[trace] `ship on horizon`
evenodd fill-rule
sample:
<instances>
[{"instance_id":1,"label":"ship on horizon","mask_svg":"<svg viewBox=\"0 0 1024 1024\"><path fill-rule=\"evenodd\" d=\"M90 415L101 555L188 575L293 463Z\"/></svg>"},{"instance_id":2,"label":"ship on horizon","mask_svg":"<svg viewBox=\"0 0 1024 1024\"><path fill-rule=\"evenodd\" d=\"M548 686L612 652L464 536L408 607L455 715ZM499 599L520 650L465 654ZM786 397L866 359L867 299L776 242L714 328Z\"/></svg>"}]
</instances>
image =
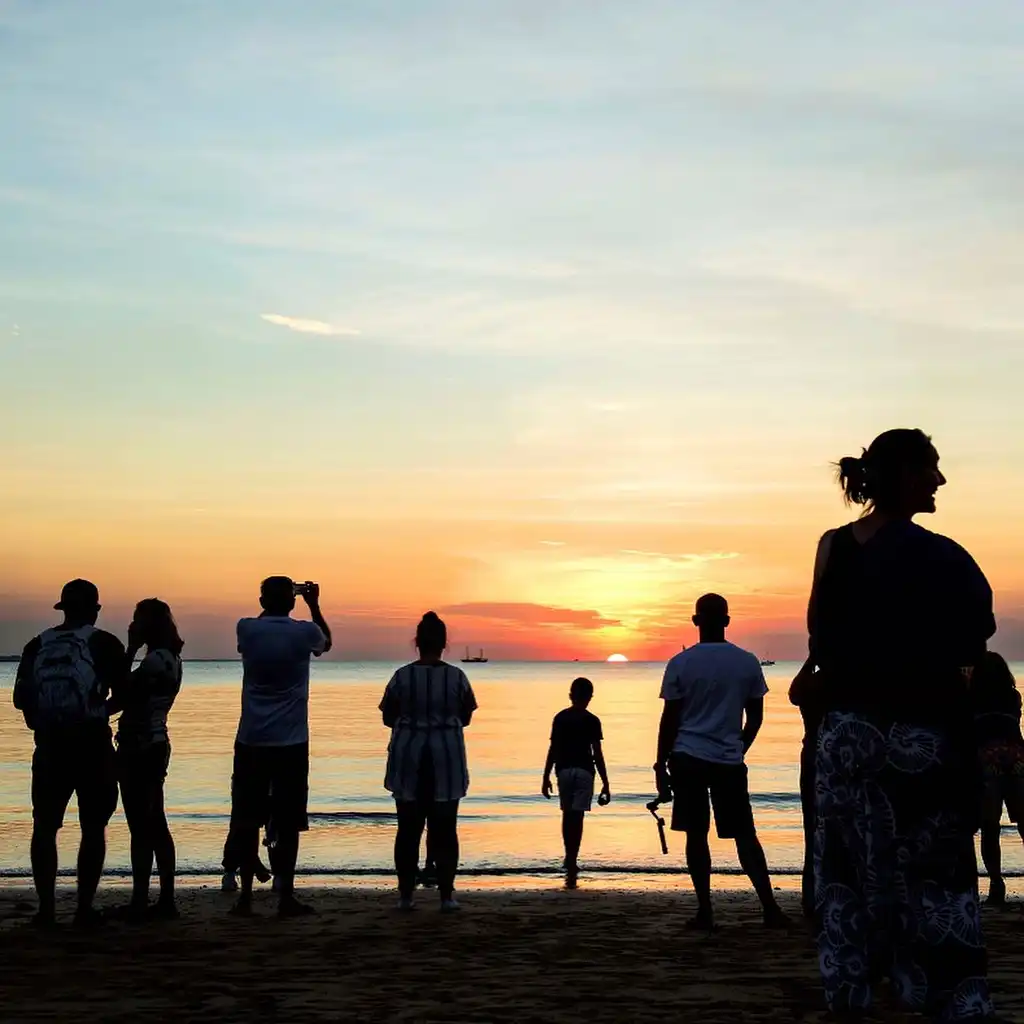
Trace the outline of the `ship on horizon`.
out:
<instances>
[{"instance_id":1,"label":"ship on horizon","mask_svg":"<svg viewBox=\"0 0 1024 1024\"><path fill-rule=\"evenodd\" d=\"M489 659L484 654L483 649L479 649L479 656L471 656L467 646L465 657L461 659L463 664L472 664L487 663Z\"/></svg>"}]
</instances>

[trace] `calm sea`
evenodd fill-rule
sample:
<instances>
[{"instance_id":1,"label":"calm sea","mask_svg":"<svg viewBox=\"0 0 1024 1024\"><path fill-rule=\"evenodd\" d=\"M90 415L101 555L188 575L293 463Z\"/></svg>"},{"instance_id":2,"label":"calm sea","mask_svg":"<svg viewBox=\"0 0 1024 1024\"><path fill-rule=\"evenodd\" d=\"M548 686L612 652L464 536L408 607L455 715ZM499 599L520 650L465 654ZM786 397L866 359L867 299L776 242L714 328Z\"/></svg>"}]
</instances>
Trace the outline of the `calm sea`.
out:
<instances>
[{"instance_id":1,"label":"calm sea","mask_svg":"<svg viewBox=\"0 0 1024 1024\"><path fill-rule=\"evenodd\" d=\"M614 801L588 816L581 863L598 876L633 876L680 869L683 837L669 833L670 855L661 855L655 823L643 805L653 797L652 769L661 703L658 698L662 664L492 663L466 666L481 708L466 733L472 783L460 816L463 866L481 876L541 876L556 871L562 859L557 800L546 801L539 793L551 716L567 704L567 689L574 675L588 674L596 688L592 709L602 720ZM382 784L388 736L376 708L395 663L314 663L310 705L311 734L310 829L301 842L300 869L315 874L376 877L390 870L394 829L393 805ZM184 684L169 721L173 749L166 801L182 874L217 874L228 823L232 748L239 712L241 665L235 661L185 664ZM770 689L764 727L748 758L756 822L773 871L798 873L802 856L797 763L802 730L799 715L786 700L786 689L798 665L782 663L765 670ZM31 815L29 800L32 739L10 701L15 666L0 665L0 876L28 874ZM119 809L109 829L108 871L115 874L128 872L128 832ZM73 867L77 828L72 804L60 840L61 868ZM1004 832L1004 865L1013 872L1024 870L1021 844L1010 831ZM712 840L716 868L737 869L734 846Z\"/></svg>"}]
</instances>

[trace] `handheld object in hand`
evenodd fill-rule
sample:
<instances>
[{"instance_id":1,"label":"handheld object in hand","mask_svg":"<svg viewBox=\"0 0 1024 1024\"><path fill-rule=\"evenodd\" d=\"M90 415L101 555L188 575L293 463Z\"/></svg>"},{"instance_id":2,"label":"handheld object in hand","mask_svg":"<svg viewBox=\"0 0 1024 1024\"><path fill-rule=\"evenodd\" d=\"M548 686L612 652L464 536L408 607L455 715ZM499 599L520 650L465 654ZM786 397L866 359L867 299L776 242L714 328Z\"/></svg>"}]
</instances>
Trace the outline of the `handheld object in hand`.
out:
<instances>
[{"instance_id":1,"label":"handheld object in hand","mask_svg":"<svg viewBox=\"0 0 1024 1024\"><path fill-rule=\"evenodd\" d=\"M668 848L665 830L665 821L657 812L661 802L658 798L648 803L646 807L655 819L658 828L660 844L663 854L668 855Z\"/></svg>"},{"instance_id":2,"label":"handheld object in hand","mask_svg":"<svg viewBox=\"0 0 1024 1024\"><path fill-rule=\"evenodd\" d=\"M304 596L309 593L313 585L309 580L304 582L297 582L293 583L293 592L295 597Z\"/></svg>"}]
</instances>

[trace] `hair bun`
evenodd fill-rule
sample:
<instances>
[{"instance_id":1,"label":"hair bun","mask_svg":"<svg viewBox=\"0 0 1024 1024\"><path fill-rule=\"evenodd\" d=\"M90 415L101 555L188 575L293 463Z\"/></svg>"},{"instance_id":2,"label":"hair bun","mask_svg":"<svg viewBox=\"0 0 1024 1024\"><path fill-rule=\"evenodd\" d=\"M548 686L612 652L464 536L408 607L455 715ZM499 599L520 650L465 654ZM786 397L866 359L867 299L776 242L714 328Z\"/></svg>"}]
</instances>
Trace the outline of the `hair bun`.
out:
<instances>
[{"instance_id":1,"label":"hair bun","mask_svg":"<svg viewBox=\"0 0 1024 1024\"><path fill-rule=\"evenodd\" d=\"M439 621L439 616L433 611L427 611L422 617L422 621L427 622L434 622Z\"/></svg>"},{"instance_id":2,"label":"hair bun","mask_svg":"<svg viewBox=\"0 0 1024 1024\"><path fill-rule=\"evenodd\" d=\"M863 457L846 456L841 458L838 464L840 471L847 477L862 473L864 469L864 461Z\"/></svg>"}]
</instances>

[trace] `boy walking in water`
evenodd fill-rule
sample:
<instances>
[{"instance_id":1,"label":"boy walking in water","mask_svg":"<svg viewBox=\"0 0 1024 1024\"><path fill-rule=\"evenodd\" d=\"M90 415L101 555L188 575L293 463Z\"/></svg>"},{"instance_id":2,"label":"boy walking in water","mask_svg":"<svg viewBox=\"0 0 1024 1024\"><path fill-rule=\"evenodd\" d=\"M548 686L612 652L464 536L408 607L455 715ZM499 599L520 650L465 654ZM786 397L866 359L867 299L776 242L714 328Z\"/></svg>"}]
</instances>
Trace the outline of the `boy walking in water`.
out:
<instances>
[{"instance_id":1,"label":"boy walking in water","mask_svg":"<svg viewBox=\"0 0 1024 1024\"><path fill-rule=\"evenodd\" d=\"M566 888L576 889L578 874L578 855L582 839L585 813L590 810L594 790L595 768L603 783L599 801L602 806L610 801L609 782L601 744L603 738L600 720L587 709L593 695L593 683L588 679L580 677L572 682L569 694L572 706L559 712L553 719L550 745L544 771L542 794L549 799L552 794L551 771L556 770L562 817L562 830L565 849Z\"/></svg>"},{"instance_id":2,"label":"boy walking in water","mask_svg":"<svg viewBox=\"0 0 1024 1024\"><path fill-rule=\"evenodd\" d=\"M735 840L739 860L761 900L766 927L785 927L789 922L774 898L765 856L757 836L750 801L744 757L763 723L763 698L768 690L757 657L725 640L725 631L730 622L727 600L716 594L706 594L698 600L692 621L699 631L699 643L672 658L666 669L661 694L665 702L659 731L656 776L660 798L673 798L672 830L686 832L686 863L698 900L698 915L686 926L693 931L713 929L711 895L710 812L713 805L718 837Z\"/></svg>"}]
</instances>

